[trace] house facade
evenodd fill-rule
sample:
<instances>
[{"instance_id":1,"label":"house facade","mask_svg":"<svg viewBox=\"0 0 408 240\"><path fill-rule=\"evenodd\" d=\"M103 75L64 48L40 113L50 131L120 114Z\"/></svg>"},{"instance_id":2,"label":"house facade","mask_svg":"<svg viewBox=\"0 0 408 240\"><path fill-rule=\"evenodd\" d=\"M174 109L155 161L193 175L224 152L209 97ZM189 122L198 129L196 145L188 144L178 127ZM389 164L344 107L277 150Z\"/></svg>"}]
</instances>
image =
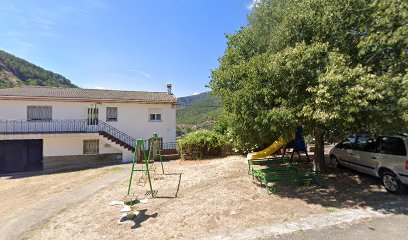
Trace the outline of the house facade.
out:
<instances>
[{"instance_id":1,"label":"house facade","mask_svg":"<svg viewBox=\"0 0 408 240\"><path fill-rule=\"evenodd\" d=\"M168 92L144 92L67 88L31 87L0 89L0 173L28 171L74 166L82 164L120 162L127 162L132 160L135 142L137 138L147 139L151 137L153 133L157 133L164 145L176 142L176 109L177 99L171 92L171 86L168 86Z\"/></svg>"}]
</instances>

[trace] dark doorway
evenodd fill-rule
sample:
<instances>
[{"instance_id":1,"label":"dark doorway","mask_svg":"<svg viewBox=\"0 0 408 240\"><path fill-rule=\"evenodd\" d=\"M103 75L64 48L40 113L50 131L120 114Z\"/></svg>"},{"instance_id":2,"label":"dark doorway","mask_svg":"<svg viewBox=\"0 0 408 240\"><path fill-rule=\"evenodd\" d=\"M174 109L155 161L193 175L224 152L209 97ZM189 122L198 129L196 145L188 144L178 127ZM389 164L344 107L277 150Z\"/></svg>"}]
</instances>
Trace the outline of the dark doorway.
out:
<instances>
[{"instance_id":1,"label":"dark doorway","mask_svg":"<svg viewBox=\"0 0 408 240\"><path fill-rule=\"evenodd\" d=\"M12 173L30 171L38 171L43 169L42 163L43 157L43 140L7 140L3 141L0 141L0 173Z\"/></svg>"}]
</instances>

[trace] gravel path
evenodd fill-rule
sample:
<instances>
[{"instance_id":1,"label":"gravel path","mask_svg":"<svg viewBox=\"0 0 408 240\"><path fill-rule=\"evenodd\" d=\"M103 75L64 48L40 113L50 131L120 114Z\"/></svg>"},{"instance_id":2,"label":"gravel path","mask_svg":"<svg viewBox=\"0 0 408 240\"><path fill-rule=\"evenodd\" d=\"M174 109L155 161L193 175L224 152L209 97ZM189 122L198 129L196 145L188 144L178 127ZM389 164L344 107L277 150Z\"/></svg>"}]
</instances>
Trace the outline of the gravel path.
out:
<instances>
[{"instance_id":1,"label":"gravel path","mask_svg":"<svg viewBox=\"0 0 408 240\"><path fill-rule=\"evenodd\" d=\"M0 228L0 240L20 239L21 235L33 228L46 222L49 218L70 207L77 203L89 198L90 196L112 184L128 175L128 170L122 169L122 170L113 172L105 177L98 179L79 188L67 192L54 198L43 201L9 220Z\"/></svg>"}]
</instances>

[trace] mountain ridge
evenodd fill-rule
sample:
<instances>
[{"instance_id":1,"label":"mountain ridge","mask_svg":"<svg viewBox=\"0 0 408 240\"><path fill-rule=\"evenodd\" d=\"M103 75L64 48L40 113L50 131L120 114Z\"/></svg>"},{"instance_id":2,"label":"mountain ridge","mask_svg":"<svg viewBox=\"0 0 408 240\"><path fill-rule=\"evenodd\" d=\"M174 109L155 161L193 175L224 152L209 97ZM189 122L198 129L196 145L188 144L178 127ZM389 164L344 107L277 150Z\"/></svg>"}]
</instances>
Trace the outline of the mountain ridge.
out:
<instances>
[{"instance_id":1,"label":"mountain ridge","mask_svg":"<svg viewBox=\"0 0 408 240\"><path fill-rule=\"evenodd\" d=\"M212 130L219 117L223 110L221 100L210 92L206 92L196 95L183 97L182 104L179 103L180 105L177 110L177 135L182 136L187 133L193 131L204 129Z\"/></svg>"},{"instance_id":2,"label":"mountain ridge","mask_svg":"<svg viewBox=\"0 0 408 240\"><path fill-rule=\"evenodd\" d=\"M45 69L16 56L13 55L2 50L0 50L0 88L6 88L24 86L40 86L63 87L72 87L74 88L79 87L74 84L68 79L61 75Z\"/></svg>"},{"instance_id":3,"label":"mountain ridge","mask_svg":"<svg viewBox=\"0 0 408 240\"><path fill-rule=\"evenodd\" d=\"M178 100L179 108L184 108L182 107L188 106L198 101L205 99L209 97L211 93L211 91L207 91L202 93L191 95L183 97L179 97Z\"/></svg>"}]
</instances>

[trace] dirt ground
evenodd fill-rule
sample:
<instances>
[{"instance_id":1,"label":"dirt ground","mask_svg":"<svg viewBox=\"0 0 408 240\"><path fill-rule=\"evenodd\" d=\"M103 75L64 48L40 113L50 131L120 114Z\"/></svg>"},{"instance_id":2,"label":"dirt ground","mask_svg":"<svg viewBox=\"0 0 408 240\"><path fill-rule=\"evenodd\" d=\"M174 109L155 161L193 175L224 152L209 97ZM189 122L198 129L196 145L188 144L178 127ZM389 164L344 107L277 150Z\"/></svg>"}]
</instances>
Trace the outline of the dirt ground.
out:
<instances>
[{"instance_id":1,"label":"dirt ground","mask_svg":"<svg viewBox=\"0 0 408 240\"><path fill-rule=\"evenodd\" d=\"M90 169L78 171L49 174L35 175L25 174L15 175L4 177L0 177L0 225L9 219L21 213L27 209L38 203L55 197L67 191L81 186L89 182L112 172L115 167L110 166L94 169Z\"/></svg>"},{"instance_id":2,"label":"dirt ground","mask_svg":"<svg viewBox=\"0 0 408 240\"><path fill-rule=\"evenodd\" d=\"M180 239L205 238L214 234L225 234L241 229L259 227L282 223L314 215L320 215L346 208L371 208L394 212L399 210L380 205L384 201L408 201L408 196L396 196L386 193L380 185L377 179L346 170L330 170L323 176L321 185L301 186L284 184L278 185L278 191L272 195L268 195L264 189L255 184L247 173L247 167L245 158L235 156L226 158L201 161L173 161L165 164L165 171L174 173L183 172L180 187L177 199L173 196L177 193L178 176L166 176L162 179L153 180L153 188L158 191L158 197L150 200L148 204L138 206L140 215L130 222L120 223L120 206L108 206L112 200L121 200L126 192L128 182L127 178L96 194L86 201L62 212L53 218L46 224L37 228L25 235L24 239L133 239L137 238L150 239ZM148 186L140 186L133 184L132 192L143 198ZM136 174L134 184L140 175Z\"/></svg>"}]
</instances>

